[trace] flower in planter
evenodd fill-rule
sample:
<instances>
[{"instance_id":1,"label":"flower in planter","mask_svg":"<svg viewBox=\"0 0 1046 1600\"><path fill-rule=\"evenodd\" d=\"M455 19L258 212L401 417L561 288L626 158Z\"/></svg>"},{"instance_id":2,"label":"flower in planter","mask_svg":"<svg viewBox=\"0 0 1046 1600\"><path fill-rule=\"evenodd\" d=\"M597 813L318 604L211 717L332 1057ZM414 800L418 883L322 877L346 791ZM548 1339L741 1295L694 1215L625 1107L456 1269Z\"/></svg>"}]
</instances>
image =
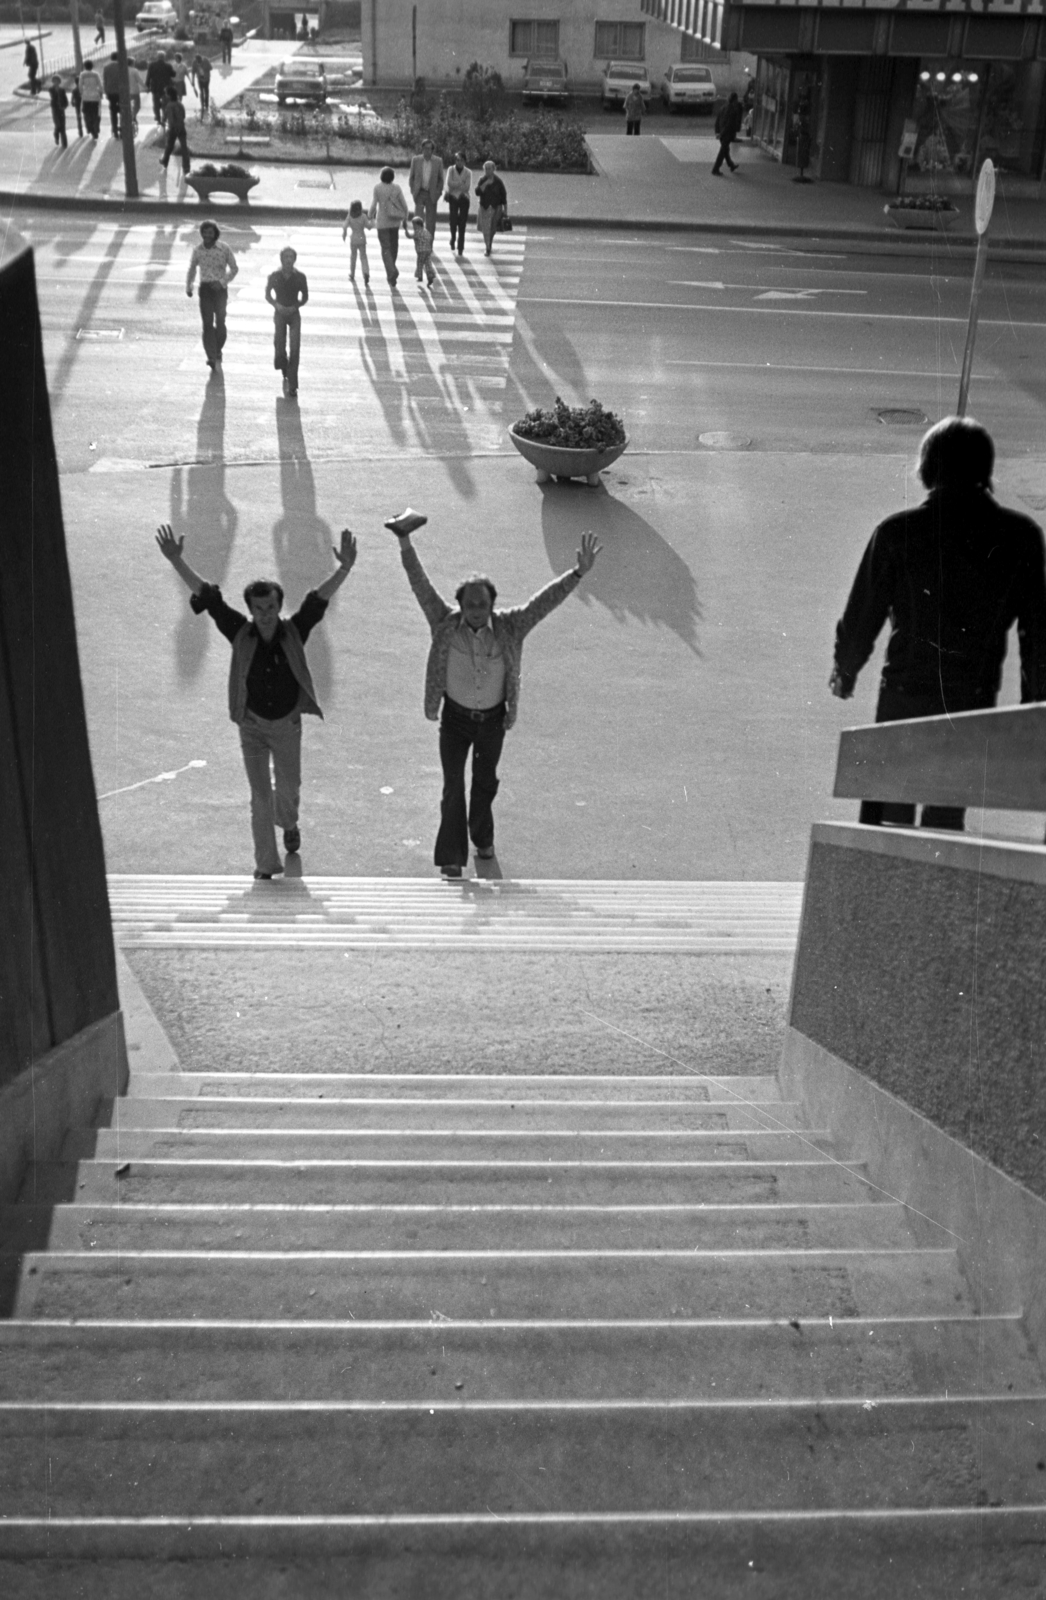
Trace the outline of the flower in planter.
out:
<instances>
[{"instance_id":1,"label":"flower in planter","mask_svg":"<svg viewBox=\"0 0 1046 1600\"><path fill-rule=\"evenodd\" d=\"M947 197L938 195L913 195L901 197L887 204L883 209L887 213L892 210L905 210L939 212L950 212L958 210Z\"/></svg>"},{"instance_id":2,"label":"flower in planter","mask_svg":"<svg viewBox=\"0 0 1046 1600\"><path fill-rule=\"evenodd\" d=\"M557 396L553 408L532 410L514 424L514 432L522 437L560 448L585 449L605 449L625 442L625 430L620 418L606 409L596 400L591 400L587 407L569 407Z\"/></svg>"}]
</instances>

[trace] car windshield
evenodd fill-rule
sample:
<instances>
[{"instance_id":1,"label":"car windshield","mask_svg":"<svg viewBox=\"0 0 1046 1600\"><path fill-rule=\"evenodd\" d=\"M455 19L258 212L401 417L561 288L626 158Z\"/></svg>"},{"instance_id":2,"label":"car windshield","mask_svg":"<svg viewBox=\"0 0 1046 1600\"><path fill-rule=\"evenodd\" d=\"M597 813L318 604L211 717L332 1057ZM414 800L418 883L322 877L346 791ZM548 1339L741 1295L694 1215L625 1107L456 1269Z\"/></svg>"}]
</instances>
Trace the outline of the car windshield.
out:
<instances>
[{"instance_id":1,"label":"car windshield","mask_svg":"<svg viewBox=\"0 0 1046 1600\"><path fill-rule=\"evenodd\" d=\"M673 78L675 82L708 82L712 80L708 68L692 67L676 67L673 72Z\"/></svg>"},{"instance_id":2,"label":"car windshield","mask_svg":"<svg viewBox=\"0 0 1046 1600\"><path fill-rule=\"evenodd\" d=\"M308 77L315 77L319 75L319 67L312 63L284 62L279 69L280 76L301 78Z\"/></svg>"}]
</instances>

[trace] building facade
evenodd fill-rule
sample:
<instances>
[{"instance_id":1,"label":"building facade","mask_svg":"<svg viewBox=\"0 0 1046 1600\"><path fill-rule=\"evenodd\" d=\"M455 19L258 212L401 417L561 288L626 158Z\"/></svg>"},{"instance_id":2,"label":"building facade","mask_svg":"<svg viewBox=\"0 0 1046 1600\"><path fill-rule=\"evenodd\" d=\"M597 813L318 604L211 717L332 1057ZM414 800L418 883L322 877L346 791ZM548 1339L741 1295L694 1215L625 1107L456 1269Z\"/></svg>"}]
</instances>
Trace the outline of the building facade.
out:
<instances>
[{"instance_id":1,"label":"building facade","mask_svg":"<svg viewBox=\"0 0 1046 1600\"><path fill-rule=\"evenodd\" d=\"M598 92L604 67L610 59L643 62L656 92L666 67L681 60L712 58L726 66L723 55L658 18L641 14L637 0L557 0L387 0L363 0L361 22L365 83L408 87L420 76L429 88L458 87L468 66L475 61L499 71L507 89L521 88L526 59L559 57L566 62L572 89L586 93Z\"/></svg>"},{"instance_id":2,"label":"building facade","mask_svg":"<svg viewBox=\"0 0 1046 1600\"><path fill-rule=\"evenodd\" d=\"M706 43L753 52L759 59L752 133L765 148L786 163L794 162L796 130L805 113L813 135L812 173L820 178L888 189L956 191L971 187L983 160L990 156L1010 193L1039 191L1046 162L1046 0L897 0L894 4L856 0L782 0L772 5L741 0L640 0L642 11Z\"/></svg>"}]
</instances>

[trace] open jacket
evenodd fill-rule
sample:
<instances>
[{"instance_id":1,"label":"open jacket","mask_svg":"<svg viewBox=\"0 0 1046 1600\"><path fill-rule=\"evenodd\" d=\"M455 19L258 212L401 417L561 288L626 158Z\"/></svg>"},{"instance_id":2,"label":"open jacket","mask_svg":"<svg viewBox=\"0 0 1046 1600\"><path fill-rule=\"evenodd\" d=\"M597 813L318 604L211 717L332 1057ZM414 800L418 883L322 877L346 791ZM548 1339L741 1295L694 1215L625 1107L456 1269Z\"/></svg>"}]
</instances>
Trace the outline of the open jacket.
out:
<instances>
[{"instance_id":1,"label":"open jacket","mask_svg":"<svg viewBox=\"0 0 1046 1600\"><path fill-rule=\"evenodd\" d=\"M540 589L524 606L493 611L491 625L502 651L505 667L505 729L510 728L516 720L520 684L522 644L530 630L568 597L580 582L580 573L574 568ZM424 704L425 717L437 721L445 690L447 662L452 634L462 622L460 607L450 605L432 586L413 547L401 542L401 558L413 591L430 625L432 641L426 668Z\"/></svg>"}]
</instances>

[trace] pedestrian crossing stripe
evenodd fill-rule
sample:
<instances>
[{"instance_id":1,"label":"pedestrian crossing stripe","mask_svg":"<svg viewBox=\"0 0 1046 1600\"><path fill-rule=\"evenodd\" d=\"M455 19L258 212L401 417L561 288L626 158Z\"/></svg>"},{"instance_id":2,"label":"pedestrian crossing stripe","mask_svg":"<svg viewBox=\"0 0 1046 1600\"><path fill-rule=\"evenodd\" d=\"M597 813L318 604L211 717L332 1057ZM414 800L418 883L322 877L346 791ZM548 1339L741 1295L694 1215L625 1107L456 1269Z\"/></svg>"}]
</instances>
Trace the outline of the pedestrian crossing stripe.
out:
<instances>
[{"instance_id":1,"label":"pedestrian crossing stripe","mask_svg":"<svg viewBox=\"0 0 1046 1600\"><path fill-rule=\"evenodd\" d=\"M802 892L800 883L467 879L454 883L431 879L308 877L257 883L247 876L161 876L111 874L108 881L114 933L121 946L405 948L647 951L692 953L792 951L797 938Z\"/></svg>"}]
</instances>

